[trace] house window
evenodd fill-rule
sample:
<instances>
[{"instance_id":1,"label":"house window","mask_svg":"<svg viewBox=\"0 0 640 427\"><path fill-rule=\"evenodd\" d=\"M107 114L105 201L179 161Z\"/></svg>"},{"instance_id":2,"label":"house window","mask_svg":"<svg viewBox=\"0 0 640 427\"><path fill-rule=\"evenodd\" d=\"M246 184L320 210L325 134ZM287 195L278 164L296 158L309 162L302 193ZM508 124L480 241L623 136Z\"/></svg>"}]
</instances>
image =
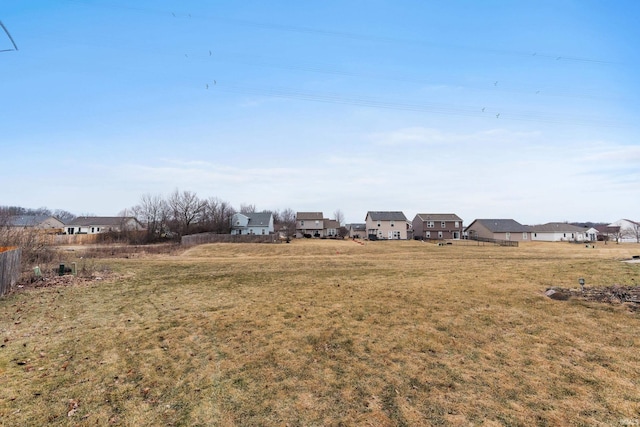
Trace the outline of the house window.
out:
<instances>
[{"instance_id":1,"label":"house window","mask_svg":"<svg viewBox=\"0 0 640 427\"><path fill-rule=\"evenodd\" d=\"M266 234L265 233L265 229L262 229L262 235Z\"/></svg>"},{"instance_id":2,"label":"house window","mask_svg":"<svg viewBox=\"0 0 640 427\"><path fill-rule=\"evenodd\" d=\"M100 232L100 228L98 226L96 229L97 232Z\"/></svg>"},{"instance_id":3,"label":"house window","mask_svg":"<svg viewBox=\"0 0 640 427\"><path fill-rule=\"evenodd\" d=\"M443 234L440 230L440 232L438 232L438 238L443 238Z\"/></svg>"},{"instance_id":4,"label":"house window","mask_svg":"<svg viewBox=\"0 0 640 427\"><path fill-rule=\"evenodd\" d=\"M523 232L523 240L527 240L527 233L525 232Z\"/></svg>"},{"instance_id":5,"label":"house window","mask_svg":"<svg viewBox=\"0 0 640 427\"><path fill-rule=\"evenodd\" d=\"M455 221L455 228L459 228L459 221Z\"/></svg>"},{"instance_id":6,"label":"house window","mask_svg":"<svg viewBox=\"0 0 640 427\"><path fill-rule=\"evenodd\" d=\"M394 227L394 223L395 225L394 221L390 221L390 226L393 227Z\"/></svg>"},{"instance_id":7,"label":"house window","mask_svg":"<svg viewBox=\"0 0 640 427\"><path fill-rule=\"evenodd\" d=\"M319 224L319 220L316 220L315 223L317 226Z\"/></svg>"},{"instance_id":8,"label":"house window","mask_svg":"<svg viewBox=\"0 0 640 427\"><path fill-rule=\"evenodd\" d=\"M304 220L301 220L300 223L301 226L304 226Z\"/></svg>"},{"instance_id":9,"label":"house window","mask_svg":"<svg viewBox=\"0 0 640 427\"><path fill-rule=\"evenodd\" d=\"M377 227L380 227L381 226L381 222L379 220L377 223Z\"/></svg>"},{"instance_id":10,"label":"house window","mask_svg":"<svg viewBox=\"0 0 640 427\"><path fill-rule=\"evenodd\" d=\"M95 229L93 226L91 229L91 233L95 233Z\"/></svg>"},{"instance_id":11,"label":"house window","mask_svg":"<svg viewBox=\"0 0 640 427\"><path fill-rule=\"evenodd\" d=\"M426 231L425 234L425 238L429 239L431 237L430 232L431 231Z\"/></svg>"},{"instance_id":12,"label":"house window","mask_svg":"<svg viewBox=\"0 0 640 427\"><path fill-rule=\"evenodd\" d=\"M428 221L427 224L427 228L434 228L434 226L435 226L433 221Z\"/></svg>"},{"instance_id":13,"label":"house window","mask_svg":"<svg viewBox=\"0 0 640 427\"><path fill-rule=\"evenodd\" d=\"M446 223L447 222L443 221L441 223L441 228L445 228L446 227Z\"/></svg>"}]
</instances>

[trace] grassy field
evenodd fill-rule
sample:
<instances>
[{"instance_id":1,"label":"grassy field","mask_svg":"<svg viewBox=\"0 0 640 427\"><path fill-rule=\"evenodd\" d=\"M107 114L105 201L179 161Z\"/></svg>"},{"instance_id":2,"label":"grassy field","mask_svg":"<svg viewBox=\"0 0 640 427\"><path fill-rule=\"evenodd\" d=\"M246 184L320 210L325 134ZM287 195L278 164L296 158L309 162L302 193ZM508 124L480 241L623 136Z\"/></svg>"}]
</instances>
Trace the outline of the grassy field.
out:
<instances>
[{"instance_id":1,"label":"grassy field","mask_svg":"<svg viewBox=\"0 0 640 427\"><path fill-rule=\"evenodd\" d=\"M56 425L307 426L318 425L406 426L425 425L548 426L640 425L640 313L623 306L580 301L554 301L543 296L547 287L578 287L577 278L584 277L588 286L640 285L640 265L620 262L640 253L640 245L598 245L594 248L564 243L528 243L516 248L484 246L441 246L413 241L401 242L303 241L277 245L257 244L204 245L170 255L137 255L127 258L77 259L79 269L102 272L104 280L75 281L59 286L27 289L0 299L0 426Z\"/></svg>"}]
</instances>

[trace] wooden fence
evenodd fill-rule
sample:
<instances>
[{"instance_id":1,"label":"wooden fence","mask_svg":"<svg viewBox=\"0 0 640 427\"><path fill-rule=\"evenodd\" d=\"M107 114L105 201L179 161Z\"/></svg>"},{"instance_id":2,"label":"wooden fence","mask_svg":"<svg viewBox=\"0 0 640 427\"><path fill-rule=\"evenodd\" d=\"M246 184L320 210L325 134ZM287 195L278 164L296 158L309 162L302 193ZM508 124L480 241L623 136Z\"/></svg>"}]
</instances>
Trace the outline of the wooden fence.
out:
<instances>
[{"instance_id":1,"label":"wooden fence","mask_svg":"<svg viewBox=\"0 0 640 427\"><path fill-rule=\"evenodd\" d=\"M210 243L275 243L280 242L277 234L261 235L238 235L226 234L204 233L198 233L200 234L186 235L181 237L181 245L186 246L191 246Z\"/></svg>"},{"instance_id":2,"label":"wooden fence","mask_svg":"<svg viewBox=\"0 0 640 427\"><path fill-rule=\"evenodd\" d=\"M9 292L20 278L21 270L21 249L16 247L0 247L0 296L1 296Z\"/></svg>"}]
</instances>

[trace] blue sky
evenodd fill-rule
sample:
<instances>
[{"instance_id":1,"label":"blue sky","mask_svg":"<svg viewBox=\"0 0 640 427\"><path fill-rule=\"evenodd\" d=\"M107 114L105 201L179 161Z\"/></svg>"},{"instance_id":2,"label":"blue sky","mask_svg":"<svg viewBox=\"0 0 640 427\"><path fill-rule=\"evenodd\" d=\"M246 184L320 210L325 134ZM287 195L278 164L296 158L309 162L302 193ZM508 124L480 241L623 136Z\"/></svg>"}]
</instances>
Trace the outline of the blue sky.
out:
<instances>
[{"instance_id":1,"label":"blue sky","mask_svg":"<svg viewBox=\"0 0 640 427\"><path fill-rule=\"evenodd\" d=\"M138 203L143 193L167 195L176 189L196 192L200 198L218 197L235 205L255 204L259 210L292 208L297 211L323 211L328 218L339 208L348 222L363 222L367 210L402 210L410 220L417 212L456 213L468 224L476 218L512 218L527 224L555 221L612 221L622 218L640 219L639 60L637 18L640 8L637 1L326 1L322 2L59 0L3 3L0 18L19 49L0 31L0 135L0 205L59 208L79 214L113 215Z\"/></svg>"}]
</instances>

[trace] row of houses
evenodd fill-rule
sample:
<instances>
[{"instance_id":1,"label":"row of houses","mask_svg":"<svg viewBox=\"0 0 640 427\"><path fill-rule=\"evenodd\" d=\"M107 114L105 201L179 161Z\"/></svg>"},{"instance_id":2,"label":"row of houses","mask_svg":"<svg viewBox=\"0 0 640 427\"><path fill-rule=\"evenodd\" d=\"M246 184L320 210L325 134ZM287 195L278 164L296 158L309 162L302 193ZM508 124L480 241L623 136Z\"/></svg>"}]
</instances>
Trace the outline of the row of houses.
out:
<instances>
[{"instance_id":1,"label":"row of houses","mask_svg":"<svg viewBox=\"0 0 640 427\"><path fill-rule=\"evenodd\" d=\"M640 222L625 219L621 219L612 223L591 227L582 227L562 222L552 222L540 225L524 225L512 219L475 219L466 228L461 217L451 213L417 213L412 221L408 220L402 211L368 211L365 217L365 222L348 224L343 228L338 220L326 218L322 212L297 212L295 224L295 238L329 238L346 235L351 238L375 240L405 240L409 239L432 240L493 239L515 241L585 241L612 240L618 242L640 242ZM144 229L144 225L134 217L94 217L80 216L65 224L56 217L39 215L24 215L9 218L7 225L13 227L36 228L48 233L73 235L78 234L92 234ZM231 233L237 235L267 235L277 232L272 214L268 212L259 213L237 213L232 216Z\"/></svg>"},{"instance_id":2,"label":"row of houses","mask_svg":"<svg viewBox=\"0 0 640 427\"><path fill-rule=\"evenodd\" d=\"M67 223L65 223L55 216L43 215L19 215L9 217L6 224L8 227L37 229L50 234L65 234L69 235L84 234L94 234L110 232L119 232L127 230L131 230L138 231L144 229L144 225L138 221L135 217L125 217L117 216L113 217L83 216L77 217Z\"/></svg>"},{"instance_id":3,"label":"row of houses","mask_svg":"<svg viewBox=\"0 0 640 427\"><path fill-rule=\"evenodd\" d=\"M476 219L465 227L462 220L458 215L450 213L418 213L410 222L402 211L368 211L365 217L365 223L346 224L349 238L364 238L372 240L403 240L407 239L434 240L491 239L513 241L568 241L579 242L603 240L614 240L618 242L640 242L640 222L622 219L613 223L594 227L583 227L561 222L552 222L540 225L524 225L512 219ZM308 236L321 237L330 237L334 229L322 229L326 221L321 212L299 212L296 221L296 237Z\"/></svg>"}]
</instances>

